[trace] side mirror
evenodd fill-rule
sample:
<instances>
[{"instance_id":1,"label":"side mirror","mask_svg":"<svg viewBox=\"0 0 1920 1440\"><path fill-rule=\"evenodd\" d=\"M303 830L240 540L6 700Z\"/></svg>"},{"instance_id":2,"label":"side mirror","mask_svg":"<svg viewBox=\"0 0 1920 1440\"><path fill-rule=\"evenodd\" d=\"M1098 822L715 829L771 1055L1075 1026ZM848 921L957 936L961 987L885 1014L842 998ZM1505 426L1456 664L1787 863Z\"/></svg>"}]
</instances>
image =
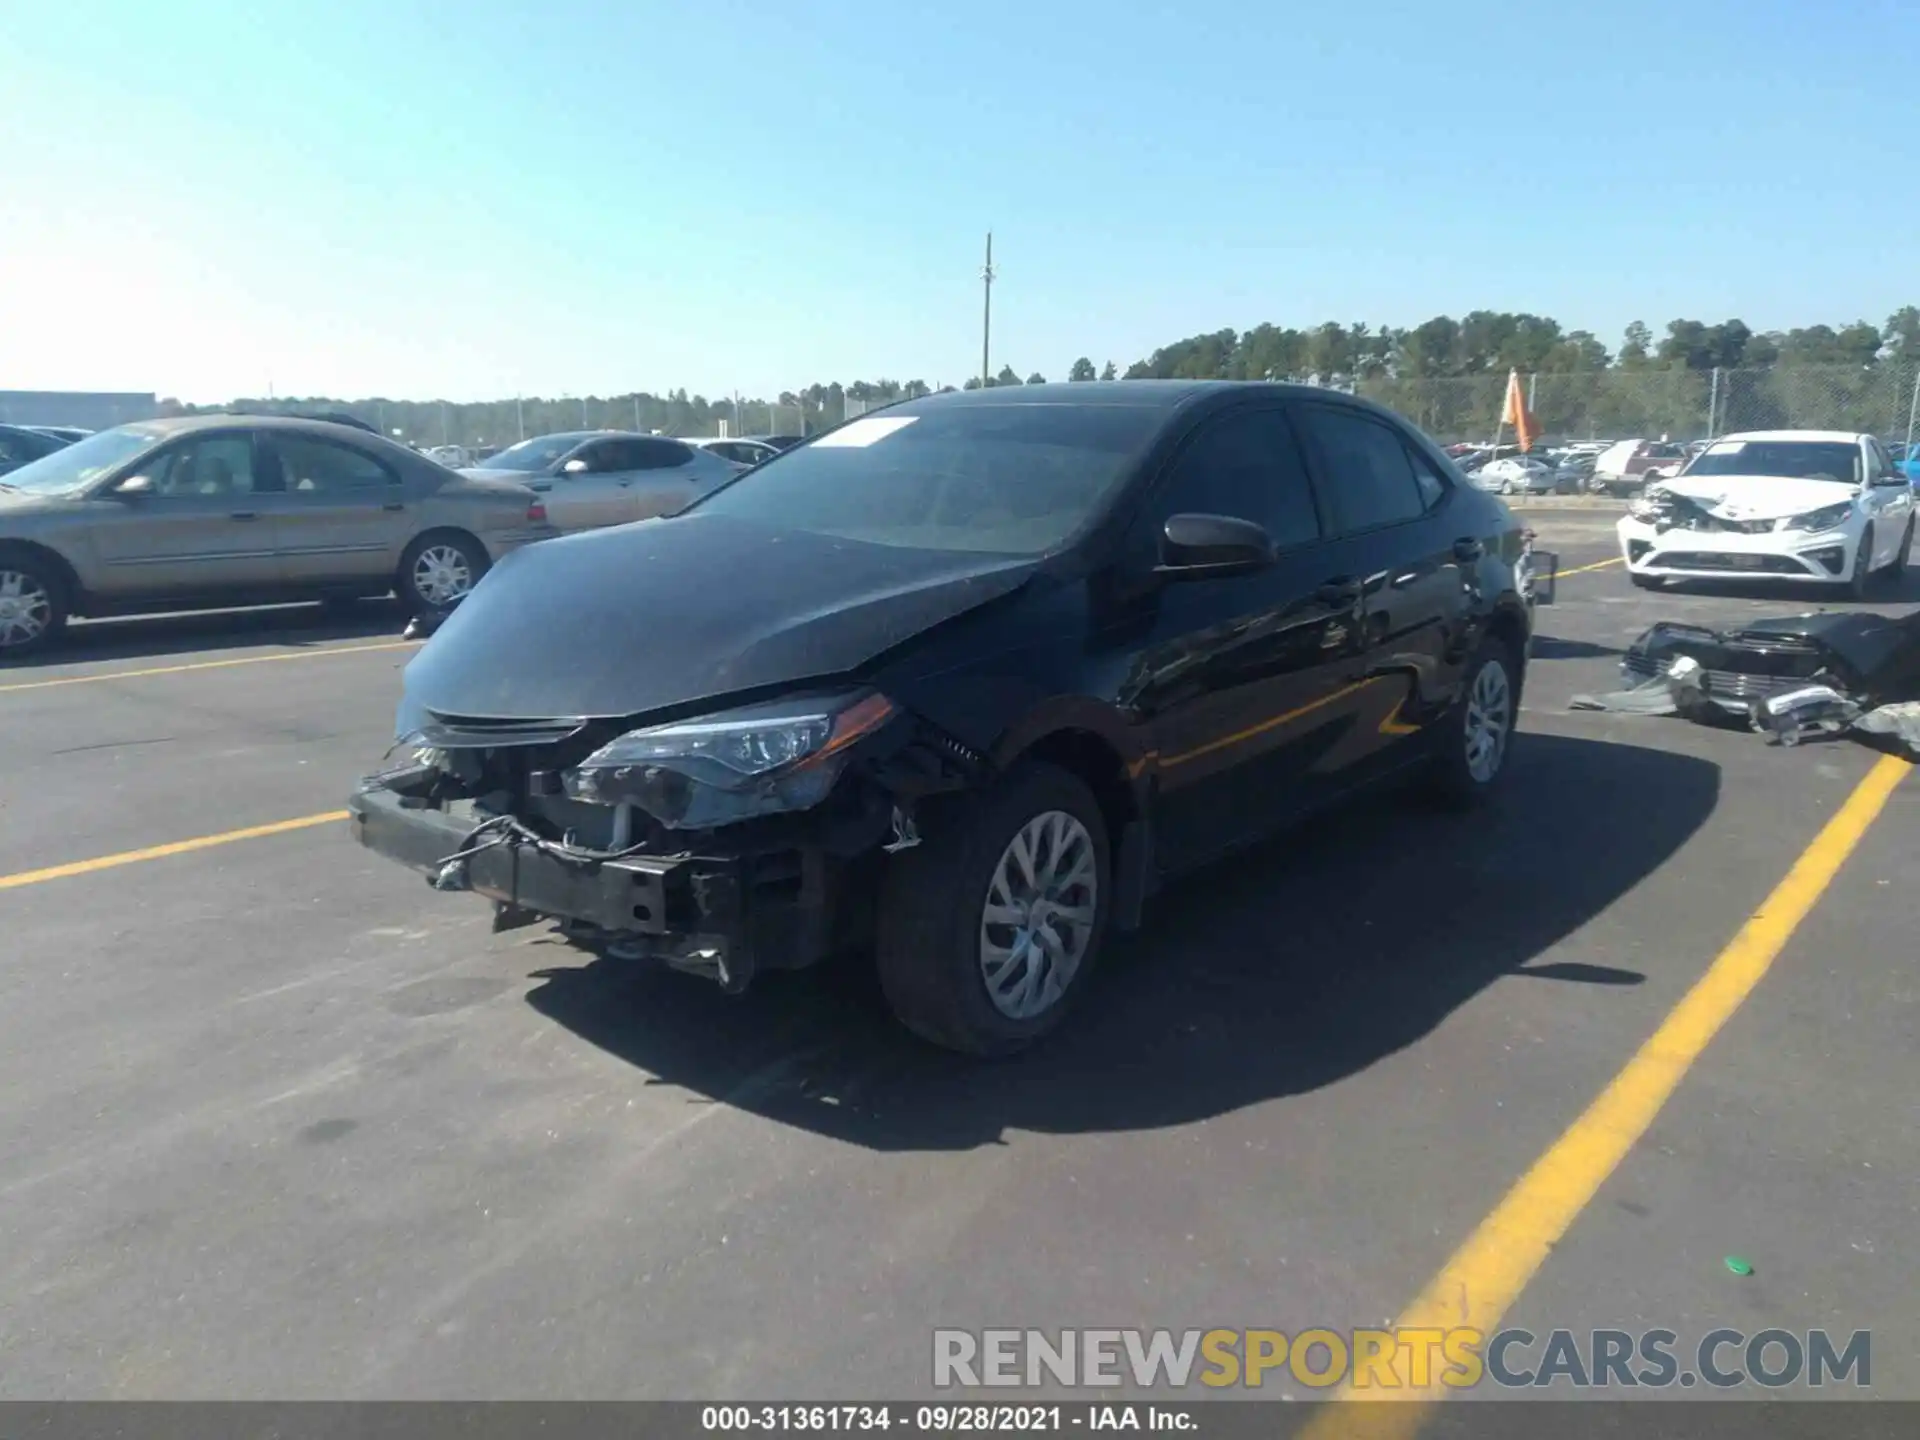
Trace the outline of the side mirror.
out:
<instances>
[{"instance_id":1,"label":"side mirror","mask_svg":"<svg viewBox=\"0 0 1920 1440\"><path fill-rule=\"evenodd\" d=\"M115 487L113 492L116 496L134 498L150 495L153 491L153 480L145 474L137 474L122 481Z\"/></svg>"},{"instance_id":2,"label":"side mirror","mask_svg":"<svg viewBox=\"0 0 1920 1440\"><path fill-rule=\"evenodd\" d=\"M1206 514L1177 514L1166 520L1161 545L1161 561L1153 573L1168 580L1219 578L1249 573L1268 567L1273 561L1274 544L1262 525L1239 518Z\"/></svg>"},{"instance_id":3,"label":"side mirror","mask_svg":"<svg viewBox=\"0 0 1920 1440\"><path fill-rule=\"evenodd\" d=\"M570 476L584 474L589 470L589 463L584 459L573 459L564 463L561 468L561 474Z\"/></svg>"}]
</instances>

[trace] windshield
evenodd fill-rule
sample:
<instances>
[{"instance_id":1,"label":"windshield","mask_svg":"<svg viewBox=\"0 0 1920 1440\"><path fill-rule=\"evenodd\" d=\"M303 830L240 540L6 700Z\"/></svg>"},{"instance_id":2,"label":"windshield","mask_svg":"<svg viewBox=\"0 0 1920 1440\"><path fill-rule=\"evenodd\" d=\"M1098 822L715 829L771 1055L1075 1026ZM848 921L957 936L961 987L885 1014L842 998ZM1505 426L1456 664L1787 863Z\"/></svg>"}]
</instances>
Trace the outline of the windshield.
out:
<instances>
[{"instance_id":1,"label":"windshield","mask_svg":"<svg viewBox=\"0 0 1920 1440\"><path fill-rule=\"evenodd\" d=\"M40 459L0 477L0 489L39 494L60 494L70 492L129 460L161 439L160 433L145 427L128 426L100 432L54 451Z\"/></svg>"},{"instance_id":2,"label":"windshield","mask_svg":"<svg viewBox=\"0 0 1920 1440\"><path fill-rule=\"evenodd\" d=\"M1846 442L1792 441L1730 441L1717 443L1698 455L1683 473L1689 476L1770 476L1830 480L1858 484L1862 479L1860 446Z\"/></svg>"},{"instance_id":3,"label":"windshield","mask_svg":"<svg viewBox=\"0 0 1920 1440\"><path fill-rule=\"evenodd\" d=\"M548 469L580 444L583 437L576 435L555 435L535 438L519 442L482 462L478 468L523 472L536 472Z\"/></svg>"},{"instance_id":4,"label":"windshield","mask_svg":"<svg viewBox=\"0 0 1920 1440\"><path fill-rule=\"evenodd\" d=\"M697 508L781 527L898 547L1018 555L1040 554L1056 547L1087 522L1158 428L1164 412L1135 406L1054 404L966 404L918 415L878 415L857 420L820 439L778 455L713 494Z\"/></svg>"}]
</instances>

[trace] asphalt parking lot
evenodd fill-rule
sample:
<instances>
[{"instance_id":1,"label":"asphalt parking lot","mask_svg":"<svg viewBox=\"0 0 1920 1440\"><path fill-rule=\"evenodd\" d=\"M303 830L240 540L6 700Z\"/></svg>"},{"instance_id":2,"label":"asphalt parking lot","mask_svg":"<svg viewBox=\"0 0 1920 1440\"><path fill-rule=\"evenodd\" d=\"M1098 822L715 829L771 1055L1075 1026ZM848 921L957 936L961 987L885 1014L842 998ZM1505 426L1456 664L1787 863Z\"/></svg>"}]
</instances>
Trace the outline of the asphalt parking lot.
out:
<instances>
[{"instance_id":1,"label":"asphalt parking lot","mask_svg":"<svg viewBox=\"0 0 1920 1440\"><path fill-rule=\"evenodd\" d=\"M353 779L383 754L407 646L381 606L343 623L301 611L86 625L49 663L0 671L0 909L11 962L0 981L0 1397L908 1398L928 1393L935 1326L1354 1328L1460 1301L1461 1317L1547 1329L1872 1329L1876 1394L1920 1399L1920 1187L1914 1186L1918 789L1851 742L1786 749L1681 721L1568 712L1572 694L1615 687L1618 652L1655 617L1721 620L1812 604L1798 595L1644 594L1610 557L1608 511L1529 507L1566 574L1542 618L1510 788L1494 811L1468 820L1381 798L1179 887L1120 952L1070 1029L1034 1055L986 1068L927 1050L897 1031L857 970L772 978L738 1001L690 978L594 962L532 930L492 936L481 903L439 893L351 845L339 811ZM1700 981L1726 1022L1661 1027ZM1620 1076L1625 1107L1576 1124ZM1857 845L1822 828L1837 815L1867 823ZM1920 579L1871 603L1913 609Z\"/></svg>"}]
</instances>

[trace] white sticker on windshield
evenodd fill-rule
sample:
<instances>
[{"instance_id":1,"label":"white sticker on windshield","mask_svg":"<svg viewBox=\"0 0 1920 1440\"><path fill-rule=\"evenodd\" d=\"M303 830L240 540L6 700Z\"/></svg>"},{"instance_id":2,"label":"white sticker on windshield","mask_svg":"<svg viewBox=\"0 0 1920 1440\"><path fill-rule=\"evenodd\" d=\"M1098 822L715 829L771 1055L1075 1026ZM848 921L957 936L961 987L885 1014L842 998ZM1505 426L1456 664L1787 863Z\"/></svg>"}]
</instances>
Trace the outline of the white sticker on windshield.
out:
<instances>
[{"instance_id":1,"label":"white sticker on windshield","mask_svg":"<svg viewBox=\"0 0 1920 1440\"><path fill-rule=\"evenodd\" d=\"M862 448L870 446L912 424L918 416L861 418L855 420L813 442L814 447L841 447Z\"/></svg>"}]
</instances>

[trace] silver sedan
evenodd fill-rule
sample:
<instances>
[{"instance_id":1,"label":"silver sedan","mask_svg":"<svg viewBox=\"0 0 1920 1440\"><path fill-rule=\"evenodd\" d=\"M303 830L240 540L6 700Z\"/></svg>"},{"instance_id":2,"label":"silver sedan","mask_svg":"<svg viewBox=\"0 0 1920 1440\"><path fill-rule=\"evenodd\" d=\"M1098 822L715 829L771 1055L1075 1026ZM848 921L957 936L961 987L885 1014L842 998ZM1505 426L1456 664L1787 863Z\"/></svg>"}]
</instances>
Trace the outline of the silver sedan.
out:
<instances>
[{"instance_id":1,"label":"silver sedan","mask_svg":"<svg viewBox=\"0 0 1920 1440\"><path fill-rule=\"evenodd\" d=\"M512 478L541 494L553 523L565 532L622 524L674 513L740 473L741 467L691 444L666 437L614 431L588 431L551 434L522 441L460 474L473 478Z\"/></svg>"},{"instance_id":2,"label":"silver sedan","mask_svg":"<svg viewBox=\"0 0 1920 1440\"><path fill-rule=\"evenodd\" d=\"M461 600L500 557L520 545L556 535L538 495L506 478L466 479L391 441L355 427L287 417L211 415L125 425L90 436L0 478L0 659L19 658L54 641L71 615L92 616L396 593L417 615L443 615Z\"/></svg>"}]
</instances>

